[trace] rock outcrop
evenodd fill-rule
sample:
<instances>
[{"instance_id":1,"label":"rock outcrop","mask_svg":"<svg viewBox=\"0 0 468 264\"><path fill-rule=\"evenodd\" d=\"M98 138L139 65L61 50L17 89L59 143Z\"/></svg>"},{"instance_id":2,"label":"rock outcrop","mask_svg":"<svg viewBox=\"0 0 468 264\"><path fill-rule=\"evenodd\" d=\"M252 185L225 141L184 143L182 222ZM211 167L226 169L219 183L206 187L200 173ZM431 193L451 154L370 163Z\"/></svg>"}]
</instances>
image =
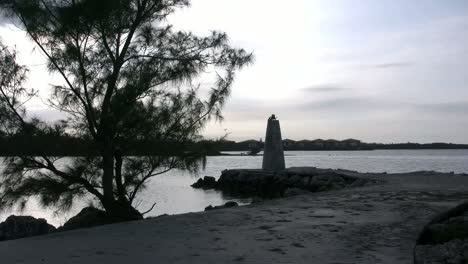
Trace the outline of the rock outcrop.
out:
<instances>
[{"instance_id":1,"label":"rock outcrop","mask_svg":"<svg viewBox=\"0 0 468 264\"><path fill-rule=\"evenodd\" d=\"M47 223L46 219L37 219L31 216L18 216L12 215L7 218L4 222L0 223L0 241L16 239L28 237L48 234L56 231L55 227Z\"/></svg>"},{"instance_id":2,"label":"rock outcrop","mask_svg":"<svg viewBox=\"0 0 468 264\"><path fill-rule=\"evenodd\" d=\"M283 195L285 197L291 197L306 194L311 193L308 191L303 189L297 188L290 188L286 189Z\"/></svg>"},{"instance_id":3,"label":"rock outcrop","mask_svg":"<svg viewBox=\"0 0 468 264\"><path fill-rule=\"evenodd\" d=\"M59 231L64 231L83 228L87 228L102 225L114 223L107 216L105 211L100 210L93 207L86 207L80 211L77 215L69 219L63 226L59 228Z\"/></svg>"},{"instance_id":4,"label":"rock outcrop","mask_svg":"<svg viewBox=\"0 0 468 264\"><path fill-rule=\"evenodd\" d=\"M191 185L191 186L195 188L208 189L215 189L217 185L217 183L215 177L207 176L206 176L202 179L200 178L197 182Z\"/></svg>"},{"instance_id":5,"label":"rock outcrop","mask_svg":"<svg viewBox=\"0 0 468 264\"><path fill-rule=\"evenodd\" d=\"M311 167L303 168L291 168L280 171L271 171L248 169L224 170L218 181L215 181L213 177L206 177L197 181L192 187L196 188L211 189L216 189L232 195L238 196L270 198L289 196L299 192L298 190L313 192L336 190L348 187L356 187L374 183L368 179L354 177L332 170L322 170Z\"/></svg>"},{"instance_id":6,"label":"rock outcrop","mask_svg":"<svg viewBox=\"0 0 468 264\"><path fill-rule=\"evenodd\" d=\"M468 203L464 203L452 209L437 216L427 225L426 225L418 239L414 252L415 264L430 263L446 263L455 264L468 263Z\"/></svg>"},{"instance_id":7,"label":"rock outcrop","mask_svg":"<svg viewBox=\"0 0 468 264\"><path fill-rule=\"evenodd\" d=\"M219 206L215 206L209 205L209 206L205 208L205 211L215 210L217 209L230 208L239 206L237 202L232 201L228 201L230 202L227 202L223 205Z\"/></svg>"},{"instance_id":8,"label":"rock outcrop","mask_svg":"<svg viewBox=\"0 0 468 264\"><path fill-rule=\"evenodd\" d=\"M468 263L468 239L461 240L459 239L455 239L449 241L445 243L432 245L420 245L416 246L415 259L415 264L463 264Z\"/></svg>"}]
</instances>

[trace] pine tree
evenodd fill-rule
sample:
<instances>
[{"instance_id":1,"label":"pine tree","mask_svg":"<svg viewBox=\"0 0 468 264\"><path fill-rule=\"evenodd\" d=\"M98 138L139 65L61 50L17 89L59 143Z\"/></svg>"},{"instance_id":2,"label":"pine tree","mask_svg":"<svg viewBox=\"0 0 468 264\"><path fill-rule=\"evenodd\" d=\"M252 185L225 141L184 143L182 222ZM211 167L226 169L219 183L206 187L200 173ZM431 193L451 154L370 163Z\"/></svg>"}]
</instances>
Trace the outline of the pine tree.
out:
<instances>
[{"instance_id":1,"label":"pine tree","mask_svg":"<svg viewBox=\"0 0 468 264\"><path fill-rule=\"evenodd\" d=\"M207 36L201 37L188 32L174 30L167 19L176 9L189 6L189 0L0 0L1 11L14 23L26 33L48 60L48 71L60 75L64 85L53 85L49 104L67 115L67 119L52 125L37 119L28 118L24 103L35 93L21 87L28 70L16 63L14 53L3 47L1 55L1 71L2 77L0 103L2 132L32 135L48 133L69 134L92 142L90 152L99 154L72 158L66 166L57 166L56 161L61 157L51 157L44 155L11 157L6 159L7 166L1 180L0 191L2 195L0 207L22 205L32 196L38 196L43 206L51 206L61 209L68 209L77 198L93 196L111 217L118 220L140 219L143 214L134 208L135 197L145 186L149 179L174 168L193 171L197 169L203 159L203 154L189 148L189 142L195 142L201 139L200 132L210 119L222 119L221 110L230 92L236 71L252 62L254 56L242 49L231 48L226 33L213 31ZM146 157L130 157L123 155L129 143L136 140L141 141L162 142L161 155ZM217 73L207 98L200 96L197 83L208 71ZM172 150L163 144L179 147Z\"/></svg>"}]
</instances>

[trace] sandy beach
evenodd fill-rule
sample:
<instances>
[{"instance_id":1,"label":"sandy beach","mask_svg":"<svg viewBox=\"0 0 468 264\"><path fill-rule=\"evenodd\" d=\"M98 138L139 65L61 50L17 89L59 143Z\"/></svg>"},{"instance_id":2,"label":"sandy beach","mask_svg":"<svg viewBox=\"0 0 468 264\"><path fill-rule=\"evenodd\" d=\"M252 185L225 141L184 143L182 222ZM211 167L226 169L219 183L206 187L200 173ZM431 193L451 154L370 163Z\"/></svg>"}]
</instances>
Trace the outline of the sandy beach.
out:
<instances>
[{"instance_id":1,"label":"sandy beach","mask_svg":"<svg viewBox=\"0 0 468 264\"><path fill-rule=\"evenodd\" d=\"M55 263L59 264L98 263L295 263L411 263L414 243L422 227L435 215L468 199L468 175L445 174L430 172L420 172L404 174L361 174L349 172L350 175L385 180L383 184L272 200L234 208L154 218L140 221L117 224L10 241L0 242L1 263Z\"/></svg>"}]
</instances>

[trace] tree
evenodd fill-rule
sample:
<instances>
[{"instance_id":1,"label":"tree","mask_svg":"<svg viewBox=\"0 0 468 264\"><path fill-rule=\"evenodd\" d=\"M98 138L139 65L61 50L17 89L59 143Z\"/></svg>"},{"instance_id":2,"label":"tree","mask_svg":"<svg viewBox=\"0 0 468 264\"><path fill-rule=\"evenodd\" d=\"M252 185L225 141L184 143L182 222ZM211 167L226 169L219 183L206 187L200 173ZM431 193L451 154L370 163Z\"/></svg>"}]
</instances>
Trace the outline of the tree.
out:
<instances>
[{"instance_id":1,"label":"tree","mask_svg":"<svg viewBox=\"0 0 468 264\"><path fill-rule=\"evenodd\" d=\"M188 32L174 30L166 20L176 9L189 6L189 0L0 0L0 8L18 27L22 28L47 58L49 71L63 78L63 85L54 85L48 103L53 107L67 114L67 119L51 125L36 119L28 118L24 104L34 93L21 87L28 70L14 62L14 52L2 52L2 77L7 80L1 87L2 93L0 106L8 127L2 130L29 135L54 133L59 135L70 134L93 142L90 152L99 154L74 158L65 166L58 166L56 162L60 157L36 156L21 156L8 158L0 189L3 194L0 206L11 206L24 204L30 196L38 196L43 206L51 206L67 210L77 198L91 195L100 203L110 217L117 220L140 219L143 215L134 208L135 198L150 178L175 168L193 171L197 169L203 160L203 154L188 147L190 142L201 140L200 131L210 119L222 119L221 110L230 92L236 71L252 62L254 56L242 49L231 48L226 33L213 31L208 36L200 37ZM162 142L162 155L147 157L128 157L123 154L133 140ZM216 72L216 78L206 98L200 97L197 81L208 72ZM168 146L178 146L168 153ZM7 69L18 69L13 73Z\"/></svg>"}]
</instances>

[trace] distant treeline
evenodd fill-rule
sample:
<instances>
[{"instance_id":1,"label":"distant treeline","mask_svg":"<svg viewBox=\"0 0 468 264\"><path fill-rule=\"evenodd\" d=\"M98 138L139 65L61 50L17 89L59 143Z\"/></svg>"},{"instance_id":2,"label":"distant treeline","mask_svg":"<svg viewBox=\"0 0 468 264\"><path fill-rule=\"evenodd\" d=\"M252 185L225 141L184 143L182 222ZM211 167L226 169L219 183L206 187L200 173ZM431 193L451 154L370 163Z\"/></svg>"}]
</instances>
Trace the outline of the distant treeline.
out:
<instances>
[{"instance_id":1,"label":"distant treeline","mask_svg":"<svg viewBox=\"0 0 468 264\"><path fill-rule=\"evenodd\" d=\"M282 141L284 150L295 151L321 151L344 150L365 150L388 149L468 149L468 144L437 143L422 144L416 143L394 143L390 144L372 143L365 143L355 139L348 139L340 141L331 139L327 140L318 139L314 140L303 140L297 141L286 139ZM248 151L257 148L263 148L264 143L260 140L248 140L240 142L228 141L217 142L216 148L221 151Z\"/></svg>"},{"instance_id":2,"label":"distant treeline","mask_svg":"<svg viewBox=\"0 0 468 264\"><path fill-rule=\"evenodd\" d=\"M35 156L39 155L56 156L84 156L98 154L99 146L93 143L89 140L68 136L62 136L42 135L44 136L26 137L22 136L10 137L0 137L0 156L11 156L26 155ZM216 141L186 142L181 143L153 141L134 141L125 142L121 151L123 155L143 156L148 155L180 155L184 153L192 151L197 152L202 152L208 155L219 155L223 151L250 151L254 149L263 149L263 141L251 140L239 142L223 140ZM306 140L296 141L285 139L283 142L283 148L290 151L299 150L307 151L330 150L365 150L388 149L468 149L468 144L434 143L425 144L411 143L396 143L391 144L369 143L365 143L358 140L350 139L341 141L335 140Z\"/></svg>"},{"instance_id":3,"label":"distant treeline","mask_svg":"<svg viewBox=\"0 0 468 264\"><path fill-rule=\"evenodd\" d=\"M468 149L468 144L462 144L442 143L429 143L425 144L413 143L396 143L388 144L368 143L370 144L366 144L373 149Z\"/></svg>"},{"instance_id":4,"label":"distant treeline","mask_svg":"<svg viewBox=\"0 0 468 264\"><path fill-rule=\"evenodd\" d=\"M22 155L31 156L84 156L99 154L99 146L89 140L73 137L63 136L59 137L43 135L45 136L25 137L0 137L0 156L18 156ZM132 156L185 155L190 152L204 153L207 155L215 155L219 154L216 143L212 141L192 142L171 142L149 141L136 141L131 141L123 142L121 152L123 155Z\"/></svg>"}]
</instances>

